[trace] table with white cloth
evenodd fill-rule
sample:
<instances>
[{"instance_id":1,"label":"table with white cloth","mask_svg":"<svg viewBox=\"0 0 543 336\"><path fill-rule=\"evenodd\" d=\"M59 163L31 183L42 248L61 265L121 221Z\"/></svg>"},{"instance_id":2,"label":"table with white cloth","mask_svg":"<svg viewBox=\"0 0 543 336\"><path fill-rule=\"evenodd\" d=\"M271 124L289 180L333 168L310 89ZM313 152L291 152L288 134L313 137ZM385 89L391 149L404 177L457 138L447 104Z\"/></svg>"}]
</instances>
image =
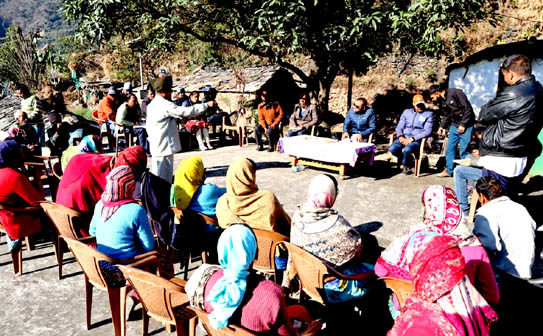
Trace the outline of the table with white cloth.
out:
<instances>
[{"instance_id":1,"label":"table with white cloth","mask_svg":"<svg viewBox=\"0 0 543 336\"><path fill-rule=\"evenodd\" d=\"M356 142L352 142L348 139L340 141L334 139L304 135L291 137L284 137L279 140L279 151L292 157L291 163L293 167L299 164L320 168L335 170L339 172L340 179L343 179L347 170L354 168L359 162L366 162L372 166L374 158L376 146L372 143Z\"/></svg>"}]
</instances>

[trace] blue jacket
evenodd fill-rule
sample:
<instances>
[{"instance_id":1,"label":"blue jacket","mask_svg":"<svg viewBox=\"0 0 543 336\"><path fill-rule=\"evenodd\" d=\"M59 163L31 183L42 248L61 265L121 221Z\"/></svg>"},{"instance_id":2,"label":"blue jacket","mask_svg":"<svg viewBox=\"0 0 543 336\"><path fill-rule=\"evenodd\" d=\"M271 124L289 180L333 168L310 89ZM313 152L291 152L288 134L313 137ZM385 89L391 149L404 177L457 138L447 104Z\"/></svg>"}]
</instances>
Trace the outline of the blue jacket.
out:
<instances>
[{"instance_id":1,"label":"blue jacket","mask_svg":"<svg viewBox=\"0 0 543 336\"><path fill-rule=\"evenodd\" d=\"M416 142L422 139L431 135L434 121L434 117L432 112L428 111L424 111L419 113L415 112L413 108L409 109L406 109L402 114L399 122L396 128L396 133L397 137L403 136L407 138L413 137Z\"/></svg>"},{"instance_id":2,"label":"blue jacket","mask_svg":"<svg viewBox=\"0 0 543 336\"><path fill-rule=\"evenodd\" d=\"M369 108L363 113L355 113L352 106L347 113L344 123L343 128L343 132L345 133L349 132L350 135L359 134L365 137L374 132L376 128L376 117L373 109Z\"/></svg>"}]
</instances>

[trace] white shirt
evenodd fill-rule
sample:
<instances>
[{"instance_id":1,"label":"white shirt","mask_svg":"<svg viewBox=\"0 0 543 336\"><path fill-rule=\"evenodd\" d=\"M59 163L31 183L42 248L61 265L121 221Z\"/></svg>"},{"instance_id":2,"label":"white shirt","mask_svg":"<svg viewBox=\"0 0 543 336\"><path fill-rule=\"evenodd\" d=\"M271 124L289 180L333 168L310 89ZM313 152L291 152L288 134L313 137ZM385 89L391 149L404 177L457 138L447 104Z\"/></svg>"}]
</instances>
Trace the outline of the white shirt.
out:
<instances>
[{"instance_id":1,"label":"white shirt","mask_svg":"<svg viewBox=\"0 0 543 336\"><path fill-rule=\"evenodd\" d=\"M512 201L506 196L502 196L487 203L479 209L475 218L474 228L473 232L479 239L491 257L492 263L497 268L515 276L526 279L531 278L531 269L535 256L535 234L536 224L524 206Z\"/></svg>"},{"instance_id":2,"label":"white shirt","mask_svg":"<svg viewBox=\"0 0 543 336\"><path fill-rule=\"evenodd\" d=\"M515 177L521 175L526 167L527 157L503 157L487 155L479 158L478 164L486 169L491 170L503 176L508 177Z\"/></svg>"},{"instance_id":3,"label":"white shirt","mask_svg":"<svg viewBox=\"0 0 543 336\"><path fill-rule=\"evenodd\" d=\"M184 117L189 118L203 113L207 108L207 104L198 104L188 107L177 106L172 102L165 99L161 96L158 93L148 106L147 109L146 130L148 134L148 139L150 147L150 152L152 156L163 156L172 155L181 150L181 145L177 125L175 119Z\"/></svg>"}]
</instances>

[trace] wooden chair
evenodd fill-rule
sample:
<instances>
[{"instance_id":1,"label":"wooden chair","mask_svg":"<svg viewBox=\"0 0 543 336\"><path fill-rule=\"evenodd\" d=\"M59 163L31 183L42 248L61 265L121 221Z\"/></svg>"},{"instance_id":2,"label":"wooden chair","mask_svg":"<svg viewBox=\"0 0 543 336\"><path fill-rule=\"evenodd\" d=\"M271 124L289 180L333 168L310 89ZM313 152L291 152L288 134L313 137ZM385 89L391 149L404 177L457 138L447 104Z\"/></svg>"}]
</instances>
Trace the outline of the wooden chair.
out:
<instances>
[{"instance_id":1,"label":"wooden chair","mask_svg":"<svg viewBox=\"0 0 543 336\"><path fill-rule=\"evenodd\" d=\"M86 213L81 212L53 202L45 201L40 203L40 205L53 224L56 230L56 239L52 238L58 265L58 276L59 280L62 279L63 255L64 255L63 240L67 238L80 241L87 244L91 243L95 243L95 237L91 236L83 238L76 228L88 227L91 219L91 215Z\"/></svg>"},{"instance_id":2,"label":"wooden chair","mask_svg":"<svg viewBox=\"0 0 543 336\"><path fill-rule=\"evenodd\" d=\"M125 147L131 147L132 145L133 139L132 132L128 132L128 137L126 132L127 128L124 125L119 123L115 123L116 126L115 131L115 136L116 140L115 141L116 145L115 149L115 153L118 155L120 138L123 138L125 142Z\"/></svg>"},{"instance_id":3,"label":"wooden chair","mask_svg":"<svg viewBox=\"0 0 543 336\"><path fill-rule=\"evenodd\" d=\"M196 313L189 308L189 299L184 290L184 282L175 278L170 281L151 273L128 266L119 266L128 281L137 294L142 305L142 324L143 330L142 335L148 335L149 320L149 316L154 318L167 325L168 333L171 325L176 326L177 335L187 335L187 329L190 336L195 336L196 320Z\"/></svg>"},{"instance_id":4,"label":"wooden chair","mask_svg":"<svg viewBox=\"0 0 543 336\"><path fill-rule=\"evenodd\" d=\"M324 305L328 304L324 288L324 284L329 281L339 278L345 280L364 280L370 278L374 273L372 271L351 276L343 274L338 271L310 253L295 245L288 242L282 242L287 247L289 254L290 262L289 277L291 281L297 275L299 280L301 289L310 297L314 300Z\"/></svg>"},{"instance_id":5,"label":"wooden chair","mask_svg":"<svg viewBox=\"0 0 543 336\"><path fill-rule=\"evenodd\" d=\"M22 275L23 271L22 260L22 247L17 250L11 252L12 261L15 275L18 276ZM5 210L17 213L41 212L41 207L32 207L18 208L8 207L0 204L0 210ZM23 239L25 239L26 246L28 251L32 251L33 247L30 242L28 235ZM0 221L0 232L4 232L7 235L6 231Z\"/></svg>"},{"instance_id":6,"label":"wooden chair","mask_svg":"<svg viewBox=\"0 0 543 336\"><path fill-rule=\"evenodd\" d=\"M142 268L145 267L155 267L158 263L157 251L153 251L137 256L129 260L120 260L108 257L88 245L76 240L64 237L72 253L78 262L84 274L86 301L86 326L88 331L90 329L91 321L92 299L93 287L109 292L108 295L115 336L126 335L126 321L125 317L126 311L126 296L131 288L127 285L120 288L113 288L109 287L99 263L101 261L106 261L115 264L128 264L129 266Z\"/></svg>"},{"instance_id":7,"label":"wooden chair","mask_svg":"<svg viewBox=\"0 0 543 336\"><path fill-rule=\"evenodd\" d=\"M387 277L379 278L384 281L387 287L393 291L396 296L398 303L401 308L407 299L414 291L413 286L411 281Z\"/></svg>"},{"instance_id":8,"label":"wooden chair","mask_svg":"<svg viewBox=\"0 0 543 336\"><path fill-rule=\"evenodd\" d=\"M219 330L214 329L211 325L207 313L197 308L191 307L192 310L196 312L199 321L209 336L255 336L258 335L240 326L230 324L226 327ZM312 321L307 328L297 335L304 336L312 336L317 334L322 327L322 323L318 321Z\"/></svg>"},{"instance_id":9,"label":"wooden chair","mask_svg":"<svg viewBox=\"0 0 543 336\"><path fill-rule=\"evenodd\" d=\"M275 258L277 249L281 242L288 242L289 238L279 233L260 229L253 229L257 240L258 249L257 250L257 255L253 263L253 269L260 273L267 275L273 275L276 282L277 280L277 276L275 266Z\"/></svg>"},{"instance_id":10,"label":"wooden chair","mask_svg":"<svg viewBox=\"0 0 543 336\"><path fill-rule=\"evenodd\" d=\"M95 122L97 122L100 127L100 138L99 142L103 144L103 138L105 137L108 141L108 146L109 150L112 150L113 148L114 139L113 138L112 131L109 126L109 125L110 124L105 121L109 121L98 118L98 111L96 110L92 112L92 117ZM104 121L106 125L105 130L102 129L101 126Z\"/></svg>"},{"instance_id":11,"label":"wooden chair","mask_svg":"<svg viewBox=\"0 0 543 336\"><path fill-rule=\"evenodd\" d=\"M479 201L479 197L478 193L476 189L476 183L474 183L472 191L472 194L470 203L470 207L468 215L468 221L470 224L474 222L474 218L475 214Z\"/></svg>"}]
</instances>

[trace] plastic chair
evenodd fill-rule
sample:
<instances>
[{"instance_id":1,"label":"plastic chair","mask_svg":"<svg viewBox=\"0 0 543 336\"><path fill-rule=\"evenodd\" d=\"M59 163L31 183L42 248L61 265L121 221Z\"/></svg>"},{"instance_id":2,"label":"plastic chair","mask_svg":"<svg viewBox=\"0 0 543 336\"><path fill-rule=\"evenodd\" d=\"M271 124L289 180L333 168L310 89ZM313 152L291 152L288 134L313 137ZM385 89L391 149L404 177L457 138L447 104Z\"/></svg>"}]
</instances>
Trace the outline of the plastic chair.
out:
<instances>
[{"instance_id":1,"label":"plastic chair","mask_svg":"<svg viewBox=\"0 0 543 336\"><path fill-rule=\"evenodd\" d=\"M253 229L257 240L258 249L257 250L257 255L253 263L253 269L260 273L267 275L273 275L275 280L277 281L277 276L275 266L275 257L278 246L282 242L288 242L289 238L279 233L260 229Z\"/></svg>"},{"instance_id":2,"label":"plastic chair","mask_svg":"<svg viewBox=\"0 0 543 336\"><path fill-rule=\"evenodd\" d=\"M290 261L289 280L292 280L297 274L300 284L300 288L310 297L314 300L324 305L328 304L324 288L324 284L329 281L333 280L337 278L345 280L363 280L367 279L373 275L373 271L350 276L341 273L332 267L328 265L323 261L310 253L295 245L288 242L282 242L288 249Z\"/></svg>"},{"instance_id":3,"label":"plastic chair","mask_svg":"<svg viewBox=\"0 0 543 336\"><path fill-rule=\"evenodd\" d=\"M214 329L211 325L207 313L197 308L191 307L192 310L196 312L199 321L209 336L254 336L258 335L240 326L230 324L226 327L219 330ZM297 335L304 336L312 336L317 334L322 327L322 323L318 321L311 321L306 329Z\"/></svg>"},{"instance_id":4,"label":"plastic chair","mask_svg":"<svg viewBox=\"0 0 543 336\"><path fill-rule=\"evenodd\" d=\"M419 178L421 169L423 159L426 154L425 149L428 143L427 138L423 138L421 141L418 155L411 153L413 157L414 161L414 176ZM390 134L389 137L389 148L392 144L394 140L394 134ZM446 141L444 145L445 147L446 145ZM400 162L398 162L399 166Z\"/></svg>"},{"instance_id":5,"label":"plastic chair","mask_svg":"<svg viewBox=\"0 0 543 336\"><path fill-rule=\"evenodd\" d=\"M22 259L22 247L15 251L11 252L12 261L15 275L18 276L22 275L23 270ZM36 207L14 208L5 206L0 203L0 210L5 210L17 213L40 212L42 208ZM26 246L28 251L32 251L33 248L31 244L28 236L24 237ZM3 227L0 221L0 232L4 232L7 236L7 233Z\"/></svg>"},{"instance_id":6,"label":"plastic chair","mask_svg":"<svg viewBox=\"0 0 543 336\"><path fill-rule=\"evenodd\" d=\"M126 335L126 296L131 288L127 285L120 288L113 288L109 287L99 263L101 261L106 261L115 264L127 264L133 267L155 267L158 263L157 251L153 251L137 256L129 260L120 260L108 257L88 245L76 240L64 237L72 253L78 262L84 274L85 278L86 308L86 329L90 330L91 320L92 299L93 287L109 292L108 295L114 330L114 336Z\"/></svg>"},{"instance_id":7,"label":"plastic chair","mask_svg":"<svg viewBox=\"0 0 543 336\"><path fill-rule=\"evenodd\" d=\"M238 141L240 148L241 146L242 148L244 143L248 145L248 138L246 129L246 125L226 125L225 120L233 115L238 115L238 119L239 117L238 112L233 112L229 114L229 116L222 117L222 130L223 132L228 131L233 131L238 133Z\"/></svg>"},{"instance_id":8,"label":"plastic chair","mask_svg":"<svg viewBox=\"0 0 543 336\"><path fill-rule=\"evenodd\" d=\"M55 227L57 234L56 239L53 239L53 243L58 265L58 276L59 280L62 279L63 255L64 255L63 240L64 238L68 238L80 241L86 244L95 243L95 237L91 236L83 238L76 228L88 227L91 219L91 215L86 213L81 212L53 202L45 201L40 203L40 205Z\"/></svg>"},{"instance_id":9,"label":"plastic chair","mask_svg":"<svg viewBox=\"0 0 543 336\"><path fill-rule=\"evenodd\" d=\"M468 214L468 221L470 224L474 222L475 213L479 202L479 197L478 193L476 189L476 183L474 183L472 190L469 213Z\"/></svg>"},{"instance_id":10,"label":"plastic chair","mask_svg":"<svg viewBox=\"0 0 543 336\"><path fill-rule=\"evenodd\" d=\"M189 299L184 290L184 282L175 278L170 281L148 272L144 271L128 266L119 266L128 281L137 294L142 305L142 335L148 335L149 320L149 316L154 318L165 324L167 328L172 325L176 327L177 335L187 335L187 329L190 336L195 335L196 321L196 313L189 308Z\"/></svg>"},{"instance_id":11,"label":"plastic chair","mask_svg":"<svg viewBox=\"0 0 543 336\"><path fill-rule=\"evenodd\" d=\"M406 280L387 277L379 278L384 281L387 287L393 291L396 296L398 303L401 308L407 299L414 291L413 286L411 281Z\"/></svg>"}]
</instances>

